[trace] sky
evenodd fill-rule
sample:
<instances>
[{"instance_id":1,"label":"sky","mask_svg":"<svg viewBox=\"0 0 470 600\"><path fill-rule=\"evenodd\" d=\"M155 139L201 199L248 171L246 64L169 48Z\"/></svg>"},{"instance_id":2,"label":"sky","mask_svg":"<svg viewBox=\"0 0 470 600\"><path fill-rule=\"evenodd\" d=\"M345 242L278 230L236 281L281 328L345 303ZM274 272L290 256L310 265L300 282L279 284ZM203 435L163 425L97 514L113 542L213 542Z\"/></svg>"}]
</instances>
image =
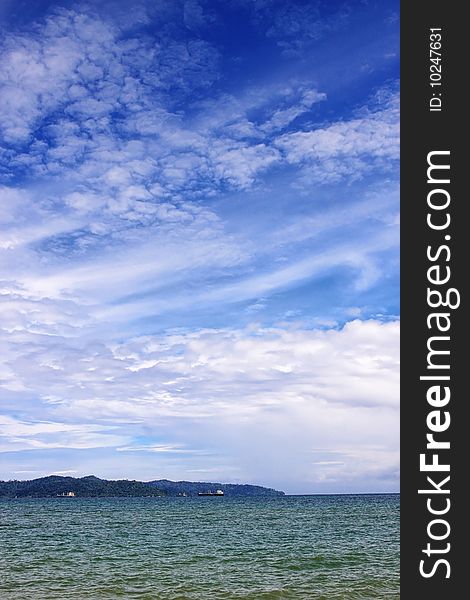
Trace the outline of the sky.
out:
<instances>
[{"instance_id":1,"label":"sky","mask_svg":"<svg viewBox=\"0 0 470 600\"><path fill-rule=\"evenodd\" d=\"M398 492L399 446L399 26L397 1L200 0L48 1L3 0L0 6L0 240L1 358L0 479L30 479L50 474L150 480L161 478L260 484L295 493Z\"/></svg>"}]
</instances>

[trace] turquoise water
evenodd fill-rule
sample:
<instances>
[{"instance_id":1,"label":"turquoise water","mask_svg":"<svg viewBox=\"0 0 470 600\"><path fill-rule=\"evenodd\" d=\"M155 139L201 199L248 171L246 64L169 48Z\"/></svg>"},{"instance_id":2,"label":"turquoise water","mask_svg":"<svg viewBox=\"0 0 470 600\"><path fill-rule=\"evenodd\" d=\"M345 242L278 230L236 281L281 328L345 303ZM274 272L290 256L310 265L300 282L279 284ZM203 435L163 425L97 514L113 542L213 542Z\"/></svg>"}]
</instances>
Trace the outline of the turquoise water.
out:
<instances>
[{"instance_id":1,"label":"turquoise water","mask_svg":"<svg viewBox=\"0 0 470 600\"><path fill-rule=\"evenodd\" d=\"M30 499L0 500L0 598L41 600L61 598L86 599L236 599L391 599L399 598L399 497L395 495L352 496L311 496L275 498L180 498Z\"/></svg>"}]
</instances>

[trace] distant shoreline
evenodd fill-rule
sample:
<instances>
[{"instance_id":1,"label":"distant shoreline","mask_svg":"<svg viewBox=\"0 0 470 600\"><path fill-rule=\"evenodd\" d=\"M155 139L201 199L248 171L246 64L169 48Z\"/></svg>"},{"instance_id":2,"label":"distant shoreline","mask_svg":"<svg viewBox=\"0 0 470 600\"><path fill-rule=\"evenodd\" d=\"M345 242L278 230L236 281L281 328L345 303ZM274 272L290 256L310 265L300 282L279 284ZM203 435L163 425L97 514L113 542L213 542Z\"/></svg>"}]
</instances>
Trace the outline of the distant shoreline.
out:
<instances>
[{"instance_id":1,"label":"distant shoreline","mask_svg":"<svg viewBox=\"0 0 470 600\"><path fill-rule=\"evenodd\" d=\"M263 497L267 498L282 497L331 497L400 495L400 491L394 492L342 492L290 494L279 490L251 484L235 484L215 482L201 482L158 480L144 482L126 479L114 480L101 479L92 475L79 478L52 475L29 480L20 480L0 481L0 498L88 498L151 497L157 498L174 497L200 497L208 492L223 491L222 497Z\"/></svg>"},{"instance_id":2,"label":"distant shoreline","mask_svg":"<svg viewBox=\"0 0 470 600\"><path fill-rule=\"evenodd\" d=\"M92 475L79 478L52 475L45 477L29 480L20 480L0 481L0 497L13 498L61 498L132 497L197 497L201 494L210 495L218 490L224 492L219 496L226 497L275 497L286 496L283 491L256 485L246 484L223 484L219 482L204 482L172 481L164 479L145 482L125 479L119 480L111 480L101 479Z\"/></svg>"}]
</instances>

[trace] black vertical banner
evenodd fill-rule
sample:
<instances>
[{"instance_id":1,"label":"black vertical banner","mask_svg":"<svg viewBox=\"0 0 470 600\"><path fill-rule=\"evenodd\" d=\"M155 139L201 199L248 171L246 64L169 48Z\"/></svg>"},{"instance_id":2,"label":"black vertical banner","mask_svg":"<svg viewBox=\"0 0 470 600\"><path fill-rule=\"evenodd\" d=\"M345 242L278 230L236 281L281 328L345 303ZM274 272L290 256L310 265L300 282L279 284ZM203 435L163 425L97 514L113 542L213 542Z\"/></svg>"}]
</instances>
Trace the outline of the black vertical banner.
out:
<instances>
[{"instance_id":1,"label":"black vertical banner","mask_svg":"<svg viewBox=\"0 0 470 600\"><path fill-rule=\"evenodd\" d=\"M464 140L468 134L468 105L463 92L468 70L463 59L467 28L460 3L431 1L424 3L402 3L401 22L401 83L401 214L402 315L401 448L402 486L401 493L401 586L403 599L461 598L469 572L464 547L466 527L463 517L466 500L464 488L467 470L463 466L469 453L463 439L470 437L464 412L469 399L463 388L465 368L468 308L467 289L469 251L466 243L470 233L465 216L470 202L462 183L470 170L464 166L468 152L464 148Z\"/></svg>"}]
</instances>

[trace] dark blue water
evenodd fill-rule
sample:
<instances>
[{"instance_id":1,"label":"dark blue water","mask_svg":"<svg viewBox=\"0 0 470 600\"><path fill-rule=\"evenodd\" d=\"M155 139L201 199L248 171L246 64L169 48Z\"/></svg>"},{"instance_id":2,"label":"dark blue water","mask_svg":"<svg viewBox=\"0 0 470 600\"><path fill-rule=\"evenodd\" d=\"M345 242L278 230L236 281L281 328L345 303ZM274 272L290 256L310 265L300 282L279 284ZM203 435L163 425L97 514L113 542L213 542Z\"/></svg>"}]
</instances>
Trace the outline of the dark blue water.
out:
<instances>
[{"instance_id":1,"label":"dark blue water","mask_svg":"<svg viewBox=\"0 0 470 600\"><path fill-rule=\"evenodd\" d=\"M399 497L395 495L352 496L314 496L274 498L182 498L30 499L0 500L0 598L46 600L59 598L88 599L244 599L399 599Z\"/></svg>"}]
</instances>

